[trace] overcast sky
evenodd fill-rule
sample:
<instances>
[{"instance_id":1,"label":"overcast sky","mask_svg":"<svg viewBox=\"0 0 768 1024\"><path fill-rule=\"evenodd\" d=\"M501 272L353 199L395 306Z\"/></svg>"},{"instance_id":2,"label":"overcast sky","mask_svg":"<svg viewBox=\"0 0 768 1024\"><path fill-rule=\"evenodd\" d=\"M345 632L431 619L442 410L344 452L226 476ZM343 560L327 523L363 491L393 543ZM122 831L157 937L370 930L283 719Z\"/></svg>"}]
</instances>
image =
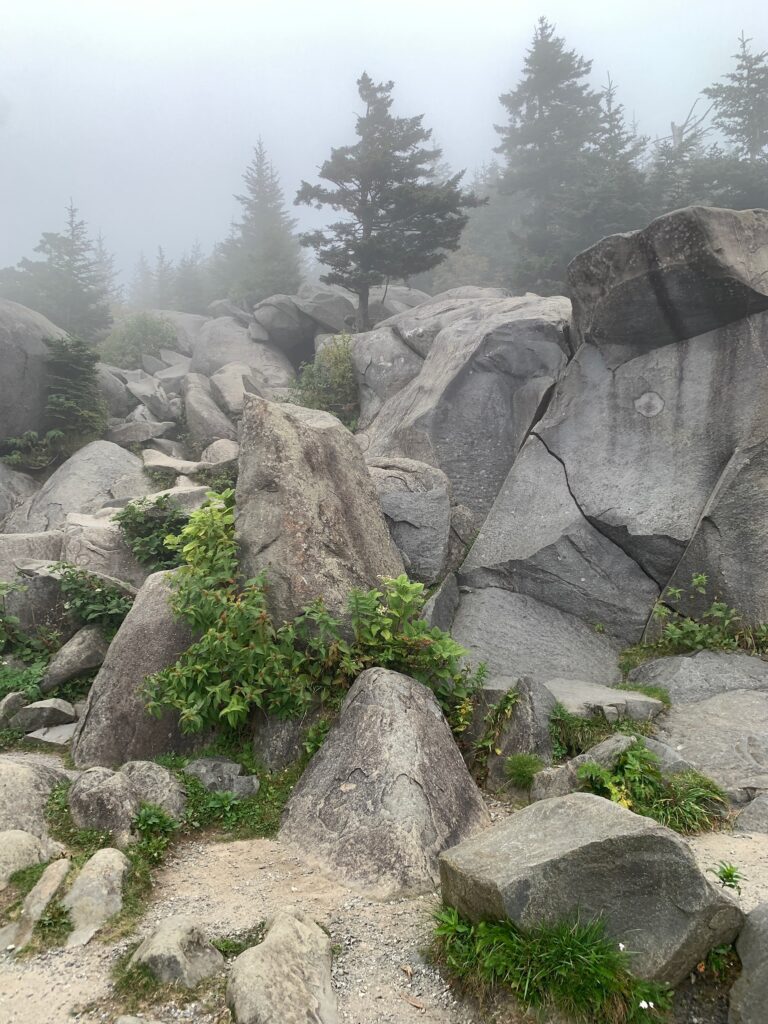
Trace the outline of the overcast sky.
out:
<instances>
[{"instance_id":1,"label":"overcast sky","mask_svg":"<svg viewBox=\"0 0 768 1024\"><path fill-rule=\"evenodd\" d=\"M647 135L668 134L670 118L681 121L699 91L729 70L740 30L768 49L768 19L764 0L538 0L476 0L472 3L432 0L129 0L0 0L0 267L30 254L42 231L62 229L65 205L71 195L94 234L100 229L123 267L131 268L141 248L151 256L160 244L174 260L197 239L206 250L226 235L237 205L232 198L257 137L261 134L290 199L302 177L311 179L331 146L353 141L353 119L358 107L354 80L366 69L376 80L395 79L396 113L424 113L453 168L473 169L489 159L497 139L492 124L502 118L497 96L516 83L537 16L548 15L571 46L592 60L595 87L612 75L622 101Z\"/></svg>"}]
</instances>

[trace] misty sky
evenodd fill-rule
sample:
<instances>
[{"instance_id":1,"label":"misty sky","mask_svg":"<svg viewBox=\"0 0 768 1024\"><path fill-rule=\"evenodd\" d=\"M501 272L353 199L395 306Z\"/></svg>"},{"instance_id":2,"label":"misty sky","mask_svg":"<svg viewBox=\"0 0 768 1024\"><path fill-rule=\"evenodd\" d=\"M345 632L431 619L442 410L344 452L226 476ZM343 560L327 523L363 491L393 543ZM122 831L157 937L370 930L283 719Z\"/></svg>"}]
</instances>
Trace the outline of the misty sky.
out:
<instances>
[{"instance_id":1,"label":"misty sky","mask_svg":"<svg viewBox=\"0 0 768 1024\"><path fill-rule=\"evenodd\" d=\"M232 198L257 137L261 134L290 200L302 177L311 179L331 146L354 141L355 81L364 68L377 80L394 78L397 114L424 113L453 168L472 169L490 158L497 138L492 125L503 116L497 97L516 83L537 16L548 15L571 46L593 60L593 81L599 87L610 71L626 109L650 136L668 134L670 118L681 121L699 91L729 70L742 28L760 49L768 48L768 21L764 0L611 0L476 0L472 4L445 0L312 0L0 0L0 267L31 253L43 230L60 230L70 195L94 234L100 229L125 270L124 283L141 248L151 257L160 243L174 260L198 238L205 251L226 235L237 205Z\"/></svg>"}]
</instances>

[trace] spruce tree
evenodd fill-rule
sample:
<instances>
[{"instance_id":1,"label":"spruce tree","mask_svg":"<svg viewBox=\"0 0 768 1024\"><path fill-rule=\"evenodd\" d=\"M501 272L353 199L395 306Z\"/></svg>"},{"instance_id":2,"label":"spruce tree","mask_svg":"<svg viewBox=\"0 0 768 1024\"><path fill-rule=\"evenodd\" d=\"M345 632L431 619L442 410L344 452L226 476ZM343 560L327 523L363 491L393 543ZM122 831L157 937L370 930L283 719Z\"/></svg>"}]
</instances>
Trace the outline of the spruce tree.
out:
<instances>
[{"instance_id":1,"label":"spruce tree","mask_svg":"<svg viewBox=\"0 0 768 1024\"><path fill-rule=\"evenodd\" d=\"M367 329L370 287L390 281L404 279L437 266L456 248L467 219L464 210L478 204L476 197L460 188L463 172L440 181L437 171L442 153L438 147L427 147L432 132L423 127L423 115L408 118L396 117L391 114L393 82L375 84L365 72L356 85L365 110L356 120L357 143L333 149L318 173L324 184L312 185L304 180L294 202L320 208L328 206L347 215L345 219L334 222L325 229L303 233L301 243L314 249L320 263L328 269L321 277L322 282L340 285L358 296L358 329Z\"/></svg>"},{"instance_id":2,"label":"spruce tree","mask_svg":"<svg viewBox=\"0 0 768 1024\"><path fill-rule=\"evenodd\" d=\"M726 75L724 81L703 90L703 94L712 101L714 110L713 124L720 129L738 158L750 161L766 160L768 156L768 50L756 53L750 48L751 39L745 38L743 31L739 39L739 51L733 58L736 62L735 70Z\"/></svg>"},{"instance_id":3,"label":"spruce tree","mask_svg":"<svg viewBox=\"0 0 768 1024\"><path fill-rule=\"evenodd\" d=\"M145 310L153 307L155 288L153 272L145 255L142 250L135 265L129 293L131 307L138 310Z\"/></svg>"},{"instance_id":4,"label":"spruce tree","mask_svg":"<svg viewBox=\"0 0 768 1024\"><path fill-rule=\"evenodd\" d=\"M175 271L172 262L168 260L162 247L160 245L157 250L153 279L153 307L159 309L170 309L174 307L175 287Z\"/></svg>"},{"instance_id":5,"label":"spruce tree","mask_svg":"<svg viewBox=\"0 0 768 1024\"><path fill-rule=\"evenodd\" d=\"M208 271L199 242L196 241L189 252L182 255L178 263L175 278L175 297L174 308L188 313L201 314L205 313L207 306L214 296L210 293L210 285Z\"/></svg>"},{"instance_id":6,"label":"spruce tree","mask_svg":"<svg viewBox=\"0 0 768 1024\"><path fill-rule=\"evenodd\" d=\"M94 245L94 256L97 267L110 304L118 304L122 302L123 296L123 287L117 283L119 273L116 269L114 255L107 247L103 234L98 232Z\"/></svg>"}]
</instances>

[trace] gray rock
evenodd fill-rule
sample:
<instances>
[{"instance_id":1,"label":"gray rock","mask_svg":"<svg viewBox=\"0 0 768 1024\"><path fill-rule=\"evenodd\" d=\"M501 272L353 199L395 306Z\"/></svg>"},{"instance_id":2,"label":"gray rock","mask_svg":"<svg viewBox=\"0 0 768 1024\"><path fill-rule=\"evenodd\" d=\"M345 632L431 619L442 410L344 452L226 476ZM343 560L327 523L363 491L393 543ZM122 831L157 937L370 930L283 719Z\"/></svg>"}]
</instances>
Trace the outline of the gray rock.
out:
<instances>
[{"instance_id":1,"label":"gray rock","mask_svg":"<svg viewBox=\"0 0 768 1024\"><path fill-rule=\"evenodd\" d=\"M123 497L135 498L150 493L150 481L144 476L141 459L112 442L98 440L92 442L79 450L58 468L35 495L13 512L5 528L10 532L29 533L60 529L65 525L67 515L72 512L85 513L96 512L108 499Z\"/></svg>"},{"instance_id":2,"label":"gray rock","mask_svg":"<svg viewBox=\"0 0 768 1024\"><path fill-rule=\"evenodd\" d=\"M191 370L191 359L185 358L184 362L164 368L156 373L155 377L170 399L180 395L184 379Z\"/></svg>"},{"instance_id":3,"label":"gray rock","mask_svg":"<svg viewBox=\"0 0 768 1024\"><path fill-rule=\"evenodd\" d=\"M143 449L142 456L145 467L149 470L153 469L168 470L180 476L196 474L208 466L199 461L194 461L170 456L153 448Z\"/></svg>"},{"instance_id":4,"label":"gray rock","mask_svg":"<svg viewBox=\"0 0 768 1024\"><path fill-rule=\"evenodd\" d=\"M693 765L682 757L669 745L651 737L644 736L643 741L647 749L651 751L658 759L661 772L667 776L695 770Z\"/></svg>"},{"instance_id":5,"label":"gray rock","mask_svg":"<svg viewBox=\"0 0 768 1024\"><path fill-rule=\"evenodd\" d=\"M457 581L454 573L449 573L437 589L427 601L424 606L421 616L432 626L447 632L451 630L456 611L459 605L460 597Z\"/></svg>"},{"instance_id":6,"label":"gray rock","mask_svg":"<svg viewBox=\"0 0 768 1024\"><path fill-rule=\"evenodd\" d=\"M22 708L27 704L28 700L25 694L18 692L8 692L0 701L0 729L6 729L11 718Z\"/></svg>"},{"instance_id":7,"label":"gray rock","mask_svg":"<svg viewBox=\"0 0 768 1024\"><path fill-rule=\"evenodd\" d=\"M185 379L183 388L185 420L190 437L199 445L205 446L221 438L236 439L237 432L231 422L218 407L211 395L211 389L207 378L197 373L190 373Z\"/></svg>"},{"instance_id":8,"label":"gray rock","mask_svg":"<svg viewBox=\"0 0 768 1024\"><path fill-rule=\"evenodd\" d=\"M368 457L401 456L426 462L443 470L450 481L456 501L482 516L488 512L544 399L564 369L569 349L565 336L570 307L567 299L530 296L505 301L505 309L480 318L471 313L445 327L436 337L418 376L382 405L380 412L365 434Z\"/></svg>"},{"instance_id":9,"label":"gray rock","mask_svg":"<svg viewBox=\"0 0 768 1024\"><path fill-rule=\"evenodd\" d=\"M692 655L670 656L647 661L629 672L629 681L639 685L664 687L668 691L673 705L696 703L718 694L739 690L768 691L768 663L759 658L742 653L713 651L702 651Z\"/></svg>"},{"instance_id":10,"label":"gray rock","mask_svg":"<svg viewBox=\"0 0 768 1024\"><path fill-rule=\"evenodd\" d=\"M567 269L574 314L573 328L577 341L587 340L602 350L612 368L650 350L700 335L768 308L768 214L762 210L740 211L694 206L662 216L640 231L608 236L577 256Z\"/></svg>"},{"instance_id":11,"label":"gray rock","mask_svg":"<svg viewBox=\"0 0 768 1024\"><path fill-rule=\"evenodd\" d=\"M209 376L228 363L245 363L250 366L259 356L259 342L250 339L247 328L230 317L219 317L208 322L200 333L192 355L191 369L193 373Z\"/></svg>"},{"instance_id":12,"label":"gray rock","mask_svg":"<svg viewBox=\"0 0 768 1024\"><path fill-rule=\"evenodd\" d=\"M40 878L24 899L20 916L0 931L0 949L7 949L10 945L19 951L29 943L35 926L52 900L60 890L68 874L71 862L65 858L54 861L46 867Z\"/></svg>"},{"instance_id":13,"label":"gray rock","mask_svg":"<svg viewBox=\"0 0 768 1024\"><path fill-rule=\"evenodd\" d=\"M172 326L176 332L176 349L185 356L191 356L202 330L209 321L208 317L176 311L164 310L152 310L150 312Z\"/></svg>"},{"instance_id":14,"label":"gray rock","mask_svg":"<svg viewBox=\"0 0 768 1024\"><path fill-rule=\"evenodd\" d=\"M180 821L183 817L187 803L185 790L174 774L165 767L150 761L130 761L122 766L119 773L127 778L133 791L140 802L150 804L159 807L175 820Z\"/></svg>"},{"instance_id":15,"label":"gray rock","mask_svg":"<svg viewBox=\"0 0 768 1024\"><path fill-rule=\"evenodd\" d=\"M563 765L544 769L535 775L529 794L531 802L569 795L583 788L578 776L578 769L585 763L595 763L612 770L619 758L635 742L635 737L622 734L615 734L581 754L571 759Z\"/></svg>"},{"instance_id":16,"label":"gray rock","mask_svg":"<svg viewBox=\"0 0 768 1024\"><path fill-rule=\"evenodd\" d=\"M56 631L59 635L59 639L65 642L77 631L80 622L72 612L62 592L57 572L51 564L46 562L28 562L19 566L17 578L17 588L9 592L4 599L5 612L18 620L18 629L32 636L40 631Z\"/></svg>"},{"instance_id":17,"label":"gray rock","mask_svg":"<svg viewBox=\"0 0 768 1024\"><path fill-rule=\"evenodd\" d=\"M401 313L430 300L431 296L426 292L403 285L387 284L383 286L375 286L370 289L369 318L372 323L377 323Z\"/></svg>"},{"instance_id":18,"label":"gray rock","mask_svg":"<svg viewBox=\"0 0 768 1024\"><path fill-rule=\"evenodd\" d=\"M360 413L358 425L361 430L369 427L385 403L392 398L420 373L424 359L409 347L398 335L393 327L381 326L371 331L354 335L351 347L352 358L359 395Z\"/></svg>"},{"instance_id":19,"label":"gray rock","mask_svg":"<svg viewBox=\"0 0 768 1024\"><path fill-rule=\"evenodd\" d=\"M110 848L104 848L97 851L82 868L62 902L69 912L74 929L67 938L66 949L85 945L122 907L122 882L130 867L130 863L125 855L118 850Z\"/></svg>"},{"instance_id":20,"label":"gray rock","mask_svg":"<svg viewBox=\"0 0 768 1024\"><path fill-rule=\"evenodd\" d=\"M443 899L472 920L509 918L522 928L567 919L578 913L583 922L600 916L610 937L625 944L630 953L633 972L641 977L676 984L716 945L733 941L744 918L735 901L715 886L703 875L686 843L672 831L607 800L588 794L577 793L532 804L497 826L443 853L440 859Z\"/></svg>"},{"instance_id":21,"label":"gray rock","mask_svg":"<svg viewBox=\"0 0 768 1024\"><path fill-rule=\"evenodd\" d=\"M224 967L224 957L208 940L203 932L191 917L173 916L160 922L138 947L130 959L129 966L147 968L157 980L166 984L175 984L187 988L193 988L205 979L219 972Z\"/></svg>"},{"instance_id":22,"label":"gray rock","mask_svg":"<svg viewBox=\"0 0 768 1024\"><path fill-rule=\"evenodd\" d=\"M768 834L768 793L764 793L755 797L739 814L734 824L734 832Z\"/></svg>"},{"instance_id":23,"label":"gray rock","mask_svg":"<svg viewBox=\"0 0 768 1024\"><path fill-rule=\"evenodd\" d=\"M301 609L321 596L332 615L345 614L348 593L355 587L366 589L376 585L380 576L396 576L403 572L402 562L390 538L365 461L351 434L332 414L285 404L271 403L252 395L246 397L241 428L241 450L237 491L236 537L240 546L241 568L247 578L267 571L269 606L277 622L293 619Z\"/></svg>"},{"instance_id":24,"label":"gray rock","mask_svg":"<svg viewBox=\"0 0 768 1024\"><path fill-rule=\"evenodd\" d=\"M294 365L312 360L314 335L317 328L315 321L305 314L297 304L293 297L284 295L274 295L258 303L253 310L253 315L256 325L266 332L271 345L285 353Z\"/></svg>"},{"instance_id":25,"label":"gray rock","mask_svg":"<svg viewBox=\"0 0 768 1024\"><path fill-rule=\"evenodd\" d=\"M320 329L335 334L339 334L354 328L356 312L353 303L342 291L324 287L317 287L303 284L294 300L296 305L302 313L311 318Z\"/></svg>"},{"instance_id":26,"label":"gray rock","mask_svg":"<svg viewBox=\"0 0 768 1024\"><path fill-rule=\"evenodd\" d=\"M17 731L25 733L52 726L67 724L76 721L76 716L73 706L67 701L56 698L51 698L30 703L16 713L10 721L10 727Z\"/></svg>"},{"instance_id":27,"label":"gray rock","mask_svg":"<svg viewBox=\"0 0 768 1024\"><path fill-rule=\"evenodd\" d=\"M142 380L134 382L129 381L126 386L130 393L134 395L147 410L154 422L173 421L174 419L168 396L158 381L152 377L148 377Z\"/></svg>"},{"instance_id":28,"label":"gray rock","mask_svg":"<svg viewBox=\"0 0 768 1024\"><path fill-rule=\"evenodd\" d=\"M331 941L322 929L303 913L280 912L271 919L263 942L247 950L238 957L232 966L227 987L227 1003L232 1010L235 1024L320 1024L338 1024L339 1018L336 995L333 990L331 976Z\"/></svg>"},{"instance_id":29,"label":"gray rock","mask_svg":"<svg viewBox=\"0 0 768 1024\"><path fill-rule=\"evenodd\" d=\"M47 842L27 831L14 829L0 831L0 892L7 888L11 875L20 870L43 862L48 858L49 854Z\"/></svg>"},{"instance_id":30,"label":"gray rock","mask_svg":"<svg viewBox=\"0 0 768 1024\"><path fill-rule=\"evenodd\" d=\"M407 459L383 459L368 462L368 468L376 488L381 506L389 527L392 538L402 555L410 577L430 585L443 575L446 566L451 526L450 484L444 473L426 464Z\"/></svg>"},{"instance_id":31,"label":"gray rock","mask_svg":"<svg viewBox=\"0 0 768 1024\"><path fill-rule=\"evenodd\" d=\"M132 822L139 810L140 800L127 775L102 767L94 767L82 772L71 786L68 795L69 808L73 821L78 828L94 829L112 833L118 846L127 845Z\"/></svg>"},{"instance_id":32,"label":"gray rock","mask_svg":"<svg viewBox=\"0 0 768 1024\"><path fill-rule=\"evenodd\" d=\"M736 948L742 963L742 971L730 991L728 1024L762 1024L765 1019L765 1012L768 1001L768 902L763 902L750 912L736 943Z\"/></svg>"},{"instance_id":33,"label":"gray rock","mask_svg":"<svg viewBox=\"0 0 768 1024\"><path fill-rule=\"evenodd\" d=\"M61 560L62 554L63 535L61 531L53 530L48 532L34 533L10 533L0 534L0 582L11 582L16 579L20 566L32 561L51 562Z\"/></svg>"},{"instance_id":34,"label":"gray rock","mask_svg":"<svg viewBox=\"0 0 768 1024\"><path fill-rule=\"evenodd\" d=\"M173 349L167 348L160 348L159 352L159 356L167 368L176 368L181 366L185 366L188 372L191 364L191 357Z\"/></svg>"},{"instance_id":35,"label":"gray rock","mask_svg":"<svg viewBox=\"0 0 768 1024\"><path fill-rule=\"evenodd\" d=\"M697 770L715 781L738 803L744 803L757 793L768 790L768 693L736 690L720 694L697 703L673 707L657 721L657 736L694 765Z\"/></svg>"},{"instance_id":36,"label":"gray rock","mask_svg":"<svg viewBox=\"0 0 768 1024\"><path fill-rule=\"evenodd\" d=\"M460 295L455 289L432 297L412 308L400 312L379 326L390 329L415 353L423 359L427 356L436 338L443 329L456 322L471 316L478 321L495 313L517 308L520 299L511 299L509 293L500 289L474 289L471 294L467 291Z\"/></svg>"},{"instance_id":37,"label":"gray rock","mask_svg":"<svg viewBox=\"0 0 768 1024\"><path fill-rule=\"evenodd\" d=\"M625 645L639 642L660 589L619 546L602 534L585 517L571 494L563 465L549 453L540 439L533 434L526 442L511 469L458 576L461 583L476 587L499 587L528 596L606 630Z\"/></svg>"},{"instance_id":38,"label":"gray rock","mask_svg":"<svg viewBox=\"0 0 768 1024\"><path fill-rule=\"evenodd\" d=\"M48 765L21 763L0 759L0 830L20 830L31 833L41 839L47 839L47 827L45 817L45 808L52 790L67 779L66 772Z\"/></svg>"},{"instance_id":39,"label":"gray rock","mask_svg":"<svg viewBox=\"0 0 768 1024\"><path fill-rule=\"evenodd\" d=\"M540 603L525 595L489 587L463 594L453 623L452 634L455 640L469 650L473 664L486 662L490 675L518 677L527 675L540 682L553 678L569 677L601 680L604 684L621 681L617 663L620 646L606 635L597 633L582 620Z\"/></svg>"},{"instance_id":40,"label":"gray rock","mask_svg":"<svg viewBox=\"0 0 768 1024\"><path fill-rule=\"evenodd\" d=\"M225 465L230 462L236 462L239 455L239 445L234 441L226 439L220 439L207 446L202 452L200 458L200 462L215 466Z\"/></svg>"},{"instance_id":41,"label":"gray rock","mask_svg":"<svg viewBox=\"0 0 768 1024\"><path fill-rule=\"evenodd\" d=\"M438 853L487 825L489 820L481 796L469 774L432 692L409 677L382 669L369 669L360 675L346 697L339 717L298 783L286 807L280 837L293 842L341 880L378 898L390 898L432 891L438 882Z\"/></svg>"},{"instance_id":42,"label":"gray rock","mask_svg":"<svg viewBox=\"0 0 768 1024\"><path fill-rule=\"evenodd\" d=\"M478 520L466 506L460 505L454 505L451 509L451 525L448 548L447 563L449 570L454 572L461 566L479 531L478 526Z\"/></svg>"},{"instance_id":43,"label":"gray rock","mask_svg":"<svg viewBox=\"0 0 768 1024\"><path fill-rule=\"evenodd\" d=\"M152 758L164 752L189 750L193 741L181 734L176 716L169 712L158 718L147 715L142 690L146 677L174 663L194 640L189 628L176 619L170 606L169 573L164 572L151 575L139 592L132 608L111 644L105 660L90 690L86 711L79 722L73 745L72 756L78 767L119 764L128 760Z\"/></svg>"},{"instance_id":44,"label":"gray rock","mask_svg":"<svg viewBox=\"0 0 768 1024\"><path fill-rule=\"evenodd\" d=\"M106 404L108 412L111 417L122 418L128 415L137 405L138 401L128 390L124 382L113 369L99 362L96 367L99 390L101 395Z\"/></svg>"},{"instance_id":45,"label":"gray rock","mask_svg":"<svg viewBox=\"0 0 768 1024\"><path fill-rule=\"evenodd\" d=\"M86 569L121 580L137 588L141 586L150 572L133 554L127 544L118 524L112 520L111 515L105 515L102 510L97 516L69 513L63 528L62 560Z\"/></svg>"},{"instance_id":46,"label":"gray rock","mask_svg":"<svg viewBox=\"0 0 768 1024\"><path fill-rule=\"evenodd\" d=\"M242 775L243 770L241 764L219 757L208 757L194 760L189 762L184 769L185 774L192 776L197 779L208 792L230 792L240 798L248 797L256 794L260 787L260 781L256 775Z\"/></svg>"},{"instance_id":47,"label":"gray rock","mask_svg":"<svg viewBox=\"0 0 768 1024\"><path fill-rule=\"evenodd\" d=\"M43 316L17 303L2 299L0 303L0 364L3 369L0 381L0 438L18 437L30 430L39 430L43 421L47 397L46 384L47 380L46 361L50 353L44 339L56 339L65 337L65 333Z\"/></svg>"},{"instance_id":48,"label":"gray rock","mask_svg":"<svg viewBox=\"0 0 768 1024\"><path fill-rule=\"evenodd\" d=\"M109 646L99 626L91 625L82 628L53 655L40 684L40 688L43 693L51 692L64 683L100 666L105 658Z\"/></svg>"},{"instance_id":49,"label":"gray rock","mask_svg":"<svg viewBox=\"0 0 768 1024\"><path fill-rule=\"evenodd\" d=\"M252 747L256 760L270 771L281 771L297 761L304 752L303 743L309 728L315 724L323 717L322 708L318 705L313 705L301 717L291 718L280 718L257 709L254 713L251 725Z\"/></svg>"},{"instance_id":50,"label":"gray rock","mask_svg":"<svg viewBox=\"0 0 768 1024\"><path fill-rule=\"evenodd\" d=\"M618 690L598 684L572 679L550 679L545 684L556 701L570 713L577 717L586 718L599 714L609 722L615 722L622 718L627 718L633 721L646 722L658 716L664 709L664 703L641 693L624 690Z\"/></svg>"},{"instance_id":51,"label":"gray rock","mask_svg":"<svg viewBox=\"0 0 768 1024\"><path fill-rule=\"evenodd\" d=\"M226 298L213 300L207 307L207 311L213 318L230 318L247 327L250 321L249 315L244 308L231 300Z\"/></svg>"},{"instance_id":52,"label":"gray rock","mask_svg":"<svg viewBox=\"0 0 768 1024\"><path fill-rule=\"evenodd\" d=\"M0 462L0 529L16 507L32 497L37 490L39 485L30 477L13 469L4 463Z\"/></svg>"},{"instance_id":53,"label":"gray rock","mask_svg":"<svg viewBox=\"0 0 768 1024\"><path fill-rule=\"evenodd\" d=\"M161 359L149 354L142 354L141 359L141 368L148 373L154 375L166 368L167 364Z\"/></svg>"},{"instance_id":54,"label":"gray rock","mask_svg":"<svg viewBox=\"0 0 768 1024\"><path fill-rule=\"evenodd\" d=\"M45 749L46 748L62 752L70 745L76 730L76 721L68 724L46 727L32 731L26 735L25 741Z\"/></svg>"},{"instance_id":55,"label":"gray rock","mask_svg":"<svg viewBox=\"0 0 768 1024\"><path fill-rule=\"evenodd\" d=\"M111 427L107 434L107 440L125 447L162 437L175 427L175 423L171 420L160 422L151 421L137 422L127 422Z\"/></svg>"},{"instance_id":56,"label":"gray rock","mask_svg":"<svg viewBox=\"0 0 768 1024\"><path fill-rule=\"evenodd\" d=\"M228 363L221 367L210 379L212 395L217 404L229 417L238 418L242 415L244 396L248 393L255 393L265 397L255 382L252 373L252 369L247 363ZM290 381L293 377L293 370L289 366L290 371L285 380Z\"/></svg>"}]
</instances>

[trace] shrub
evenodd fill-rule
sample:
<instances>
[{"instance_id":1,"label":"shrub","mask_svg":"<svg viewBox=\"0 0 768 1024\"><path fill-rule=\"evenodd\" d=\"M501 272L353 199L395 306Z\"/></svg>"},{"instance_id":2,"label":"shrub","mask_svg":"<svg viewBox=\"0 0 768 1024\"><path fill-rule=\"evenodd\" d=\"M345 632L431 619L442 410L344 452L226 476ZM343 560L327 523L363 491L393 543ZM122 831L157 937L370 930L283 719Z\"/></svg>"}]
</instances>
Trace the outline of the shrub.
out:
<instances>
[{"instance_id":1,"label":"shrub","mask_svg":"<svg viewBox=\"0 0 768 1024\"><path fill-rule=\"evenodd\" d=\"M359 415L359 399L352 355L352 337L346 333L337 336L317 353L313 363L303 364L300 368L298 378L292 389L291 401L301 406L328 411L336 416L351 430L355 429Z\"/></svg>"},{"instance_id":2,"label":"shrub","mask_svg":"<svg viewBox=\"0 0 768 1024\"><path fill-rule=\"evenodd\" d=\"M187 524L190 515L175 506L167 495L161 495L153 501L142 499L131 502L113 516L129 548L138 560L149 567L152 572L177 567L180 563L180 555L177 549L168 546L166 541L169 536L176 537Z\"/></svg>"},{"instance_id":3,"label":"shrub","mask_svg":"<svg viewBox=\"0 0 768 1024\"><path fill-rule=\"evenodd\" d=\"M161 318L145 312L139 312L126 317L124 321L112 331L100 346L101 359L105 362L126 369L141 368L142 355L157 356L161 348L175 348L177 341L176 331L171 324Z\"/></svg>"},{"instance_id":4,"label":"shrub","mask_svg":"<svg viewBox=\"0 0 768 1024\"><path fill-rule=\"evenodd\" d=\"M629 954L608 938L602 920L585 923L574 921L536 926L523 930L508 920L471 923L462 918L455 909L446 907L437 912L434 947L436 959L467 986L482 996L500 990L510 991L524 1007L558 1011L569 1020L583 1024L634 1024L659 1020L672 1002L666 986L634 978L629 971Z\"/></svg>"},{"instance_id":5,"label":"shrub","mask_svg":"<svg viewBox=\"0 0 768 1024\"><path fill-rule=\"evenodd\" d=\"M348 600L351 640L319 600L308 607L292 622L276 627L268 614L264 576L238 584L234 523L234 492L226 491L192 514L175 545L185 561L174 577L173 608L201 636L174 665L149 678L145 684L149 711L159 715L167 706L179 710L182 729L193 733L208 725L242 726L256 707L283 718L300 716L317 700L334 709L359 673L374 665L409 674L432 688L457 732L467 727L471 710L471 695L478 681L461 662L466 652L448 635L419 617L425 601L423 584L410 582L406 576L382 580L382 590L353 591Z\"/></svg>"},{"instance_id":6,"label":"shrub","mask_svg":"<svg viewBox=\"0 0 768 1024\"><path fill-rule=\"evenodd\" d=\"M132 605L133 599L118 588L108 583L104 579L78 567L65 563L57 563L56 568L59 572L59 579L61 590L66 599L65 607L73 612L83 624L94 623L100 626L109 638L116 632Z\"/></svg>"},{"instance_id":7,"label":"shrub","mask_svg":"<svg viewBox=\"0 0 768 1024\"><path fill-rule=\"evenodd\" d=\"M620 756L612 770L590 761L577 769L578 778L589 791L618 803L639 814L652 818L680 833L691 834L710 829L721 823L727 804L726 796L715 783L693 770L664 777L661 771L659 759L638 739Z\"/></svg>"},{"instance_id":8,"label":"shrub","mask_svg":"<svg viewBox=\"0 0 768 1024\"><path fill-rule=\"evenodd\" d=\"M505 761L504 768L506 776L513 785L521 789L530 789L536 774L544 768L544 763L538 755L530 753L520 753L509 756Z\"/></svg>"},{"instance_id":9,"label":"shrub","mask_svg":"<svg viewBox=\"0 0 768 1024\"><path fill-rule=\"evenodd\" d=\"M29 703L41 699L39 684L45 671L45 662L36 662L23 668L18 668L0 663L0 700L5 697L8 693L17 692L23 693Z\"/></svg>"},{"instance_id":10,"label":"shrub","mask_svg":"<svg viewBox=\"0 0 768 1024\"><path fill-rule=\"evenodd\" d=\"M633 735L649 733L652 723L624 719L610 723L601 713L583 719L571 713L559 702L554 708L550 717L550 735L552 740L554 761L559 761L576 756L585 752L617 732Z\"/></svg>"}]
</instances>

